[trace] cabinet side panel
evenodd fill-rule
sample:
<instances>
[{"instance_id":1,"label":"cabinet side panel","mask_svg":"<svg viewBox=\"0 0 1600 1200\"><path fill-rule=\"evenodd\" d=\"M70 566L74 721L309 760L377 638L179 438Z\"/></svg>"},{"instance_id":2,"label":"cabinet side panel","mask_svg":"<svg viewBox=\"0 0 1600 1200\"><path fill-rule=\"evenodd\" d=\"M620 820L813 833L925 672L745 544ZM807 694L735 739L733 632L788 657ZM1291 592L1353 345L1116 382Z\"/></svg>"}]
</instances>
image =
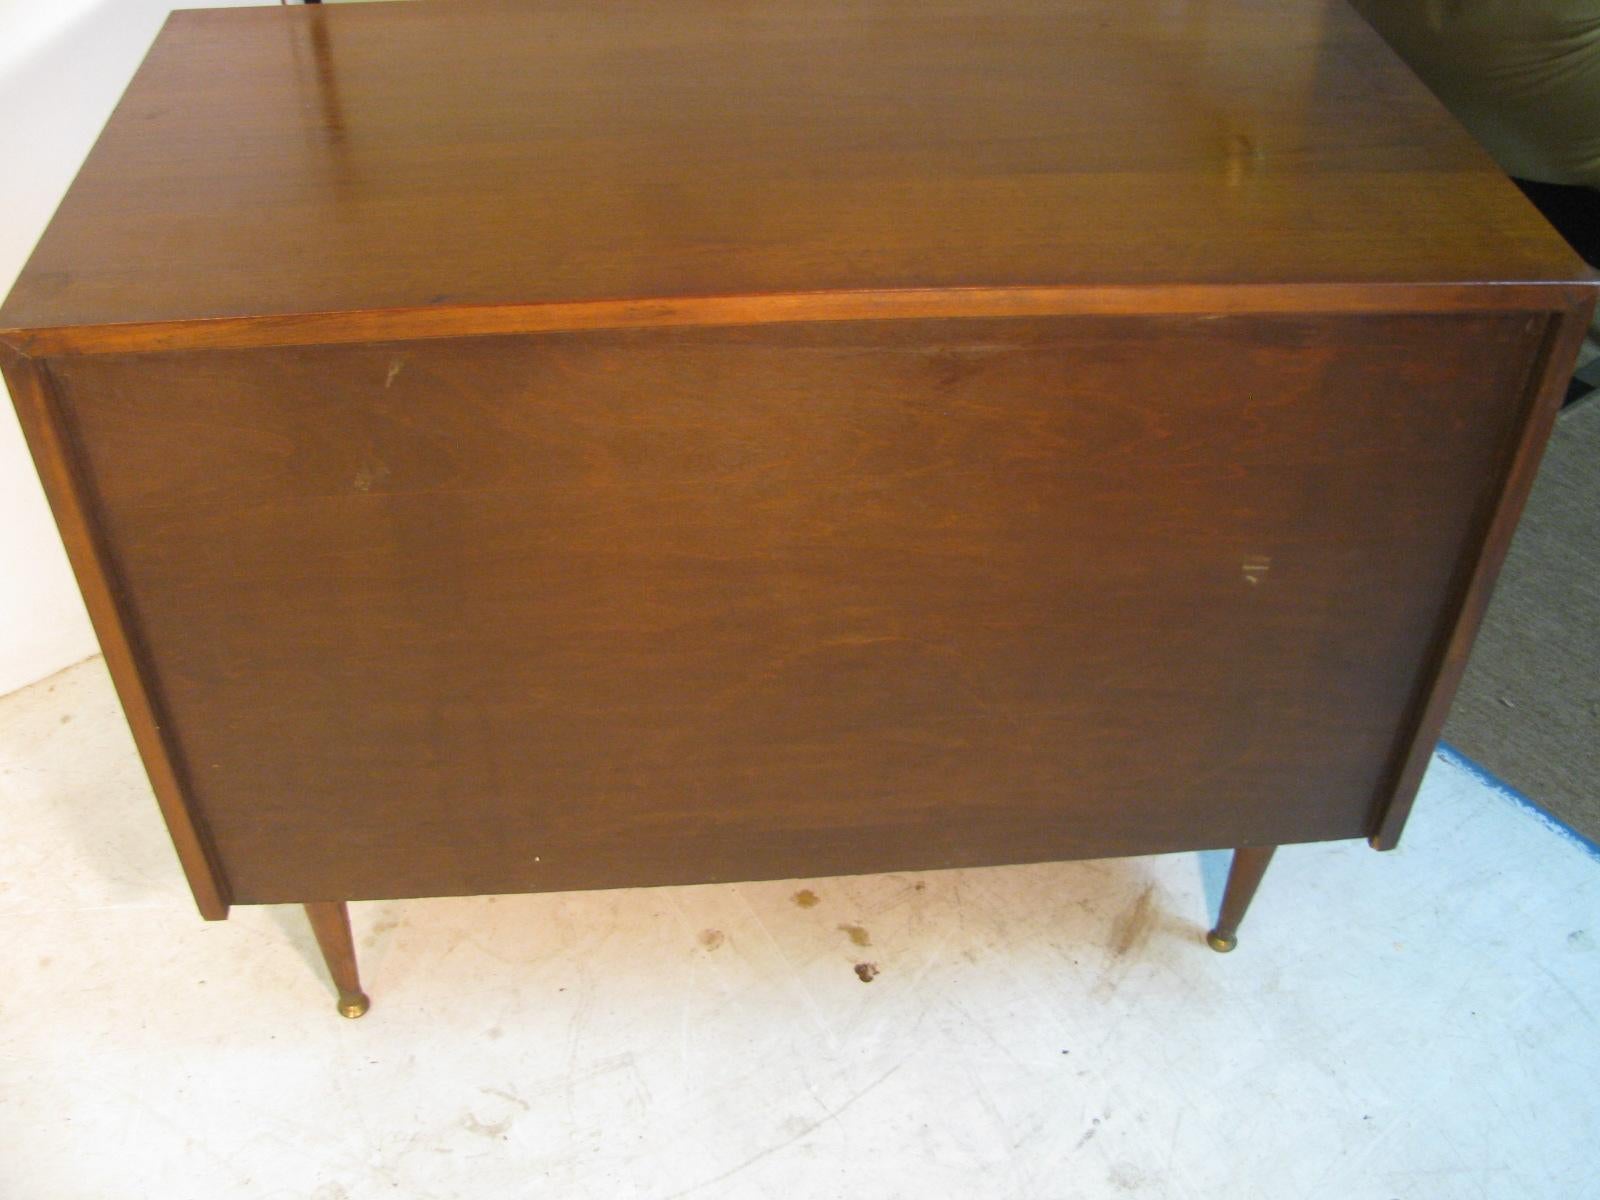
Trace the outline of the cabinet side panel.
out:
<instances>
[{"instance_id":1,"label":"cabinet side panel","mask_svg":"<svg viewBox=\"0 0 1600 1200\"><path fill-rule=\"evenodd\" d=\"M1370 841L1377 850L1395 849L1438 741L1517 525L1529 494L1570 378L1579 347L1588 331L1594 308L1592 296L1546 319L1542 345L1524 383L1520 432L1505 448L1494 501L1481 512L1482 533L1468 541L1458 573L1458 598L1453 615L1441 624L1432 664L1422 673L1414 718L1402 734L1392 786L1381 790Z\"/></svg>"},{"instance_id":2,"label":"cabinet side panel","mask_svg":"<svg viewBox=\"0 0 1600 1200\"><path fill-rule=\"evenodd\" d=\"M73 444L56 401L54 382L45 361L12 357L4 361L5 378L102 651L178 857L201 914L211 921L227 917L229 896L207 831L195 812L160 717L159 701L129 618L125 594L112 567L92 503L86 497Z\"/></svg>"},{"instance_id":3,"label":"cabinet side panel","mask_svg":"<svg viewBox=\"0 0 1600 1200\"><path fill-rule=\"evenodd\" d=\"M944 867L1364 836L1452 603L1460 566L1495 499L1545 317L1485 315L1092 317L605 331L380 345L109 355L62 364L63 399L187 767L239 901L271 902L637 885Z\"/></svg>"}]
</instances>

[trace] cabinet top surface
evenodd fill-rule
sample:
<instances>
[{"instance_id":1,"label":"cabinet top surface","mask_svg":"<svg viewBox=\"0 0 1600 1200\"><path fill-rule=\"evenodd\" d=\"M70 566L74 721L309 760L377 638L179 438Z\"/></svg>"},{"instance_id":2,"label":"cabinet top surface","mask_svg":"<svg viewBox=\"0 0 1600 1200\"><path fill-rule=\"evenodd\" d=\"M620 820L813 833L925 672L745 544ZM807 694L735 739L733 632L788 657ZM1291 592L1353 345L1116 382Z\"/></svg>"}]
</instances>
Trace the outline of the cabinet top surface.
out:
<instances>
[{"instance_id":1,"label":"cabinet top surface","mask_svg":"<svg viewBox=\"0 0 1600 1200\"><path fill-rule=\"evenodd\" d=\"M812 2L459 0L453 2L184 11L170 17L0 313L0 329L23 330L380 310L895 290L1212 284L1557 282L1588 277L1581 263L1343 0L821 0Z\"/></svg>"}]
</instances>

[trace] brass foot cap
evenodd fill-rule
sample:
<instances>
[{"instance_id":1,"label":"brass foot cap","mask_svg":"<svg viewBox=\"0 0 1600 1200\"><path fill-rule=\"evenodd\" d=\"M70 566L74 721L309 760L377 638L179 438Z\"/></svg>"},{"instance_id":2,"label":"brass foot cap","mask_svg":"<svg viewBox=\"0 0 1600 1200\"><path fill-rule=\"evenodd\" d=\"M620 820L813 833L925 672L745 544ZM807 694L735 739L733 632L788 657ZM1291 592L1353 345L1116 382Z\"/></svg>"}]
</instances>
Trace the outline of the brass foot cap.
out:
<instances>
[{"instance_id":1,"label":"brass foot cap","mask_svg":"<svg viewBox=\"0 0 1600 1200\"><path fill-rule=\"evenodd\" d=\"M340 996L337 1007L341 1016L350 1019L355 1019L361 1017L368 1011L370 1004L369 998L363 993L357 993Z\"/></svg>"},{"instance_id":2,"label":"brass foot cap","mask_svg":"<svg viewBox=\"0 0 1600 1200\"><path fill-rule=\"evenodd\" d=\"M1221 933L1216 930L1211 930L1206 935L1207 944L1216 952L1225 953L1233 951L1237 945L1237 939L1235 935Z\"/></svg>"}]
</instances>

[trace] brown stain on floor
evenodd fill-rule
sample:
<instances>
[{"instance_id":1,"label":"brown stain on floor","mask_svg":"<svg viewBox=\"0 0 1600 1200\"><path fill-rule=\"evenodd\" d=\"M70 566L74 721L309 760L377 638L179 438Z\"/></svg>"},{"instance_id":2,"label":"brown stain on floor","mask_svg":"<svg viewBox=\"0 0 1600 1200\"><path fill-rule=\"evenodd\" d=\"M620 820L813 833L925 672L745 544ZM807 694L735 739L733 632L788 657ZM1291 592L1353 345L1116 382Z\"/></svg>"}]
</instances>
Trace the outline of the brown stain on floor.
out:
<instances>
[{"instance_id":1,"label":"brown stain on floor","mask_svg":"<svg viewBox=\"0 0 1600 1200\"><path fill-rule=\"evenodd\" d=\"M868 962L856 963L854 969L855 973L862 983L870 983L881 972L876 963Z\"/></svg>"},{"instance_id":2,"label":"brown stain on floor","mask_svg":"<svg viewBox=\"0 0 1600 1200\"><path fill-rule=\"evenodd\" d=\"M841 924L836 927L848 935L852 943L857 946L866 947L871 945L870 933L863 926L852 924Z\"/></svg>"},{"instance_id":3,"label":"brown stain on floor","mask_svg":"<svg viewBox=\"0 0 1600 1200\"><path fill-rule=\"evenodd\" d=\"M700 934L698 939L701 945L708 951L714 951L724 944L726 936L722 931L715 929L707 929Z\"/></svg>"},{"instance_id":4,"label":"brown stain on floor","mask_svg":"<svg viewBox=\"0 0 1600 1200\"><path fill-rule=\"evenodd\" d=\"M792 899L793 903L802 908L811 908L817 906L820 902L820 897L810 889L803 889L793 894Z\"/></svg>"},{"instance_id":5,"label":"brown stain on floor","mask_svg":"<svg viewBox=\"0 0 1600 1200\"><path fill-rule=\"evenodd\" d=\"M1159 913L1155 903L1156 888L1153 884L1146 887L1131 906L1118 915L1111 930L1110 947L1114 956L1121 957L1142 946L1148 942L1157 924Z\"/></svg>"},{"instance_id":6,"label":"brown stain on floor","mask_svg":"<svg viewBox=\"0 0 1600 1200\"><path fill-rule=\"evenodd\" d=\"M401 917L392 914L382 916L373 924L362 940L363 946L373 947L381 937L399 927L401 923Z\"/></svg>"}]
</instances>

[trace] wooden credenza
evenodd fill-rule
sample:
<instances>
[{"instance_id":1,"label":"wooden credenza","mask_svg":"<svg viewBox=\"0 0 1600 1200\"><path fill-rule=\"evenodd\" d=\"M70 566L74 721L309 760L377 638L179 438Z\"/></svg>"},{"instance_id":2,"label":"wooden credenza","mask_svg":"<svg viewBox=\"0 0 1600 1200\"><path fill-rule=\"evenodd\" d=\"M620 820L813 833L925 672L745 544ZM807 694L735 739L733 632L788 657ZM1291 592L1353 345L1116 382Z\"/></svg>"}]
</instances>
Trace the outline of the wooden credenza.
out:
<instances>
[{"instance_id":1,"label":"wooden credenza","mask_svg":"<svg viewBox=\"0 0 1600 1200\"><path fill-rule=\"evenodd\" d=\"M1357 16L1335 1L940 0L745 4L448 3L178 12L170 19L0 313L5 373L180 859L205 917L239 904L307 903L349 1016L364 1010L343 905L352 900L813 876L1232 847L1241 850L1213 944L1226 949L1273 846L1295 841L1398 838L1533 474L1594 296L1588 272Z\"/></svg>"}]
</instances>

